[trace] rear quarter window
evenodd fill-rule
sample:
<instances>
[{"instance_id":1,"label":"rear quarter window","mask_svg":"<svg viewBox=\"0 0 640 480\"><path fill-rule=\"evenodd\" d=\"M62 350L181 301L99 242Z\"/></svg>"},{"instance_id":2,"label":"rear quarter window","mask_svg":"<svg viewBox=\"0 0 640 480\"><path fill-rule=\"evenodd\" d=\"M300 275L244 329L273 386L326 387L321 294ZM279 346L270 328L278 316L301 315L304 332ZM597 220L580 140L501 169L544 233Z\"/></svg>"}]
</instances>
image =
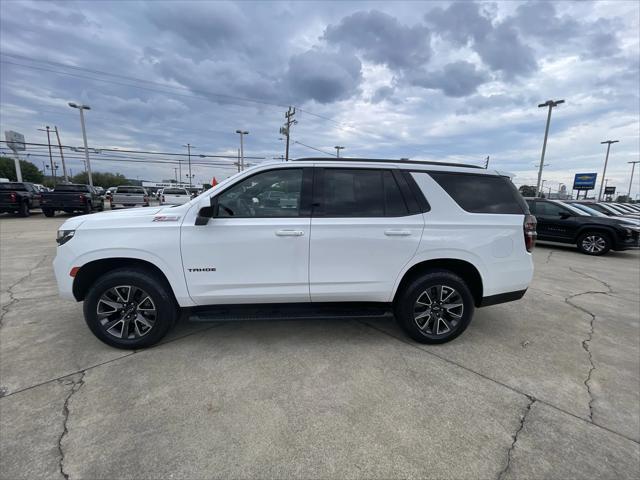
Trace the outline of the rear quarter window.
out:
<instances>
[{"instance_id":1,"label":"rear quarter window","mask_svg":"<svg viewBox=\"0 0 640 480\"><path fill-rule=\"evenodd\" d=\"M529 212L528 206L509 178L495 175L482 175L461 173L439 172L429 172L429 174L449 195L458 205L466 211L472 213L511 214L524 214Z\"/></svg>"}]
</instances>

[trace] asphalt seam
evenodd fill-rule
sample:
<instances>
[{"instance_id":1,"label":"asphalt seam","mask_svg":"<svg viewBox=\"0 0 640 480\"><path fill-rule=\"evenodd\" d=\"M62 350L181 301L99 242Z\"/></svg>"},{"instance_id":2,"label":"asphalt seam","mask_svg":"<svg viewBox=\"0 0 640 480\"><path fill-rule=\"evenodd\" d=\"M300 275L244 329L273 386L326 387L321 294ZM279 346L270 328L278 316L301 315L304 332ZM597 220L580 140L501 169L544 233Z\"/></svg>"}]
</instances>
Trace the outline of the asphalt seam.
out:
<instances>
[{"instance_id":1,"label":"asphalt seam","mask_svg":"<svg viewBox=\"0 0 640 480\"><path fill-rule=\"evenodd\" d=\"M400 337L394 335L373 325L369 324L359 319L358 322L378 332L419 350L440 359L445 362L458 367L510 390L516 393L524 396L530 399L533 398L538 402L556 410L579 420L637 444L640 444L640 441L602 425L568 411L528 393L523 392L517 388L501 382L486 375L433 352L425 349L419 345Z\"/></svg>"},{"instance_id":2,"label":"asphalt seam","mask_svg":"<svg viewBox=\"0 0 640 480\"><path fill-rule=\"evenodd\" d=\"M523 429L527 418L532 408L533 404L537 401L534 397L528 396L529 401L525 408L524 413L520 415L520 420L519 425L516 431L512 436L512 442L507 452L507 458L505 467L499 473L497 479L502 480L510 469L512 461L512 455L518 441L519 434Z\"/></svg>"},{"instance_id":3,"label":"asphalt seam","mask_svg":"<svg viewBox=\"0 0 640 480\"><path fill-rule=\"evenodd\" d=\"M66 378L57 381L71 387L67 396L63 404L63 430L57 441L57 446L59 454L59 470L62 476L67 480L70 478L68 473L65 472L64 467L65 454L61 444L64 438L68 433L68 422L70 414L69 405L71 397L85 384L84 379L86 372L82 370L80 377L77 381L72 378Z\"/></svg>"},{"instance_id":4,"label":"asphalt seam","mask_svg":"<svg viewBox=\"0 0 640 480\"><path fill-rule=\"evenodd\" d=\"M113 362L135 355L153 351L158 347L178 341L196 334L204 332L223 325L223 323L217 323L206 328L197 330L164 342L161 342L154 347L141 350L136 350L114 358L60 376L17 390L8 393L1 397L0 398L0 402L4 399L18 394L23 393L38 387L62 380L80 373L84 374L88 371Z\"/></svg>"},{"instance_id":5,"label":"asphalt seam","mask_svg":"<svg viewBox=\"0 0 640 480\"><path fill-rule=\"evenodd\" d=\"M13 306L21 301L21 299L14 297L13 289L23 282L28 280L39 267L41 267L45 260L49 259L49 255L44 255L36 264L36 265L29 270L28 273L9 286L5 291L9 297L9 302L1 306L0 321L0 328L2 327L4 318L10 311Z\"/></svg>"}]
</instances>

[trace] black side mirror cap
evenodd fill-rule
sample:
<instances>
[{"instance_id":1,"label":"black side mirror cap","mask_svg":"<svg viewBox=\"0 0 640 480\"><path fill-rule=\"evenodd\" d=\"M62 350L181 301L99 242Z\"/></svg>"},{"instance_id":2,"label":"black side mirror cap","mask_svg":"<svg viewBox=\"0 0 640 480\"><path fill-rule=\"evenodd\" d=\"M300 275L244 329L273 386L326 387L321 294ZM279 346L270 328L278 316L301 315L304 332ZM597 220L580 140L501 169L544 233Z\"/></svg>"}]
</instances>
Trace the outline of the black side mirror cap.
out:
<instances>
[{"instance_id":1,"label":"black side mirror cap","mask_svg":"<svg viewBox=\"0 0 640 480\"><path fill-rule=\"evenodd\" d=\"M208 224L209 220L213 217L213 207L209 206L210 207L204 207L200 209L197 216L195 221L195 225L199 226L203 226Z\"/></svg>"}]
</instances>

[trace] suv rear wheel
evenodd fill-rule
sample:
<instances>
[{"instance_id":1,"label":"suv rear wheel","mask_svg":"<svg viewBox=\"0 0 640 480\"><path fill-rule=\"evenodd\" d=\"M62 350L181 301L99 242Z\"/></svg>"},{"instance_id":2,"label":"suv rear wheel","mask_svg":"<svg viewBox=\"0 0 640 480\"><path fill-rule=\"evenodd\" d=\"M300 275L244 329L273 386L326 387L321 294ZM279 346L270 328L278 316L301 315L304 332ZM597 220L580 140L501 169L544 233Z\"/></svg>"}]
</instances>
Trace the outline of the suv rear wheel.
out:
<instances>
[{"instance_id":1,"label":"suv rear wheel","mask_svg":"<svg viewBox=\"0 0 640 480\"><path fill-rule=\"evenodd\" d=\"M27 217L30 215L30 211L28 201L25 201L21 203L20 208L18 213L20 217Z\"/></svg>"},{"instance_id":2,"label":"suv rear wheel","mask_svg":"<svg viewBox=\"0 0 640 480\"><path fill-rule=\"evenodd\" d=\"M474 301L469 289L463 280L458 276L448 271L436 270L425 274L417 278L407 286L397 299L395 305L395 315L398 322L405 332L413 339L421 343L430 344L444 343L454 339L464 331L470 323L474 310Z\"/></svg>"},{"instance_id":3,"label":"suv rear wheel","mask_svg":"<svg viewBox=\"0 0 640 480\"><path fill-rule=\"evenodd\" d=\"M579 250L584 254L597 256L606 254L611 249L611 241L609 236L606 233L595 231L583 233L578 239L577 244Z\"/></svg>"},{"instance_id":4,"label":"suv rear wheel","mask_svg":"<svg viewBox=\"0 0 640 480\"><path fill-rule=\"evenodd\" d=\"M84 314L86 323L97 338L111 346L124 349L135 349L148 347L160 341L174 324L177 316L177 307L167 284L152 273L144 269L122 268L107 273L101 277L90 287L84 302Z\"/></svg>"}]
</instances>

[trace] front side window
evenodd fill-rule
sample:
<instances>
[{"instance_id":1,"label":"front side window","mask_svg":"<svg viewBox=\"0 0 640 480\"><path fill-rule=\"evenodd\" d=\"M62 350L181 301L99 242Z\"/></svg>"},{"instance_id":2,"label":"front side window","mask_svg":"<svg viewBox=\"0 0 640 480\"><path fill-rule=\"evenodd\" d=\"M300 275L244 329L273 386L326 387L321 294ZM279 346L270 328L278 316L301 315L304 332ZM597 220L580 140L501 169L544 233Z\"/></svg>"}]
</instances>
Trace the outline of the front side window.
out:
<instances>
[{"instance_id":1,"label":"front side window","mask_svg":"<svg viewBox=\"0 0 640 480\"><path fill-rule=\"evenodd\" d=\"M273 170L256 174L242 181L226 190L217 197L218 208L217 217L265 218L288 217L296 217L300 215L303 170L296 168Z\"/></svg>"},{"instance_id":2,"label":"front side window","mask_svg":"<svg viewBox=\"0 0 640 480\"><path fill-rule=\"evenodd\" d=\"M322 204L323 208L322 215L328 217L390 217L408 215L408 209L399 187L390 170L364 169L354 169L338 168L338 169L324 169Z\"/></svg>"},{"instance_id":3,"label":"front side window","mask_svg":"<svg viewBox=\"0 0 640 480\"><path fill-rule=\"evenodd\" d=\"M569 213L569 211L561 206L556 204L545 202L538 202L536 206L536 215L542 215L556 217L560 216L561 213Z\"/></svg>"}]
</instances>

